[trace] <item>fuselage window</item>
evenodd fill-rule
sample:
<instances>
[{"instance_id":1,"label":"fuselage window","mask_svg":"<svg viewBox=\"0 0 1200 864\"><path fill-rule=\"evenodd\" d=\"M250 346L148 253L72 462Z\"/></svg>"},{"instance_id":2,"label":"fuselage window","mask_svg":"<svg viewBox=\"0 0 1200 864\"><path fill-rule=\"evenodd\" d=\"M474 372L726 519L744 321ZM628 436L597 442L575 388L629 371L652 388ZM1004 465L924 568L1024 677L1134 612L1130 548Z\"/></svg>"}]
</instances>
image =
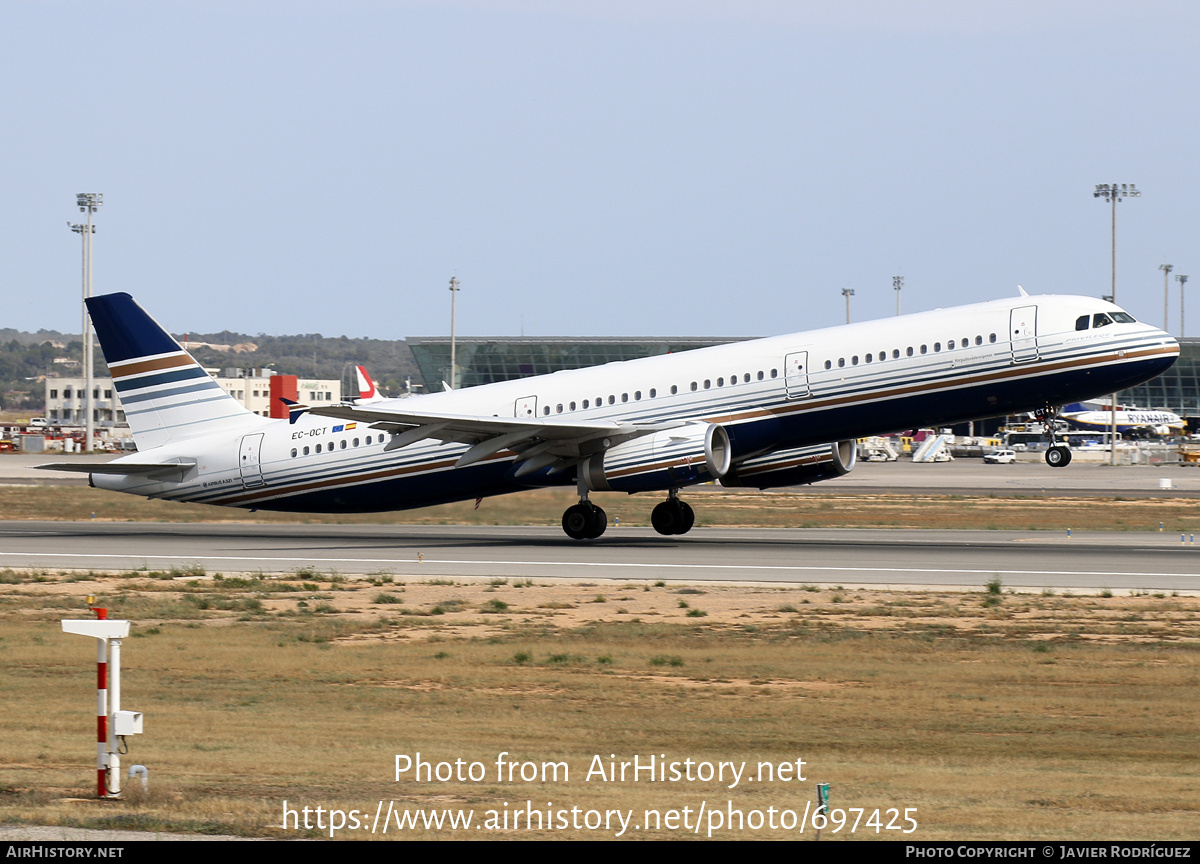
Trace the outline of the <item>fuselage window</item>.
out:
<instances>
[{"instance_id":1,"label":"fuselage window","mask_svg":"<svg viewBox=\"0 0 1200 864\"><path fill-rule=\"evenodd\" d=\"M1114 322L1112 320L1106 313L1096 313L1093 317L1093 328L1097 328L1109 325Z\"/></svg>"},{"instance_id":2,"label":"fuselage window","mask_svg":"<svg viewBox=\"0 0 1200 864\"><path fill-rule=\"evenodd\" d=\"M291 451L291 456L292 458L296 458L298 454L298 452L296 448L292 448Z\"/></svg>"},{"instance_id":3,"label":"fuselage window","mask_svg":"<svg viewBox=\"0 0 1200 864\"><path fill-rule=\"evenodd\" d=\"M859 362L859 358L857 355L853 355L851 359L851 364L856 366Z\"/></svg>"},{"instance_id":4,"label":"fuselage window","mask_svg":"<svg viewBox=\"0 0 1200 864\"><path fill-rule=\"evenodd\" d=\"M651 388L648 395L650 399L656 398L656 388Z\"/></svg>"},{"instance_id":5,"label":"fuselage window","mask_svg":"<svg viewBox=\"0 0 1200 864\"><path fill-rule=\"evenodd\" d=\"M635 391L634 397L635 401L640 401L642 397L642 395L641 391Z\"/></svg>"},{"instance_id":6,"label":"fuselage window","mask_svg":"<svg viewBox=\"0 0 1200 864\"><path fill-rule=\"evenodd\" d=\"M764 375L763 371L758 371L757 376L757 380L761 381L764 380Z\"/></svg>"},{"instance_id":7,"label":"fuselage window","mask_svg":"<svg viewBox=\"0 0 1200 864\"><path fill-rule=\"evenodd\" d=\"M934 351L936 352L940 352L941 350L941 343L939 342L935 342L934 345Z\"/></svg>"},{"instance_id":8,"label":"fuselage window","mask_svg":"<svg viewBox=\"0 0 1200 864\"><path fill-rule=\"evenodd\" d=\"M677 395L678 391L678 389L677 385L672 385L670 389L671 396L672 395Z\"/></svg>"},{"instance_id":9,"label":"fuselage window","mask_svg":"<svg viewBox=\"0 0 1200 864\"><path fill-rule=\"evenodd\" d=\"M995 333L991 333L989 336L989 343L995 343L997 339L997 337Z\"/></svg>"},{"instance_id":10,"label":"fuselage window","mask_svg":"<svg viewBox=\"0 0 1200 864\"><path fill-rule=\"evenodd\" d=\"M357 438L354 438L352 443L354 447L359 447L360 445L360 439L356 437Z\"/></svg>"},{"instance_id":11,"label":"fuselage window","mask_svg":"<svg viewBox=\"0 0 1200 864\"><path fill-rule=\"evenodd\" d=\"M545 405L543 411L544 409L544 415L548 416L550 412L550 408L549 405Z\"/></svg>"},{"instance_id":12,"label":"fuselage window","mask_svg":"<svg viewBox=\"0 0 1200 864\"><path fill-rule=\"evenodd\" d=\"M720 376L717 380L717 386L719 387L723 387L724 385L724 378Z\"/></svg>"},{"instance_id":13,"label":"fuselage window","mask_svg":"<svg viewBox=\"0 0 1200 864\"><path fill-rule=\"evenodd\" d=\"M777 369L771 369L770 372L770 376L772 379L776 378L778 374Z\"/></svg>"},{"instance_id":14,"label":"fuselage window","mask_svg":"<svg viewBox=\"0 0 1200 864\"><path fill-rule=\"evenodd\" d=\"M923 355L927 353L927 346L925 345L921 345L920 348L920 353Z\"/></svg>"},{"instance_id":15,"label":"fuselage window","mask_svg":"<svg viewBox=\"0 0 1200 864\"><path fill-rule=\"evenodd\" d=\"M843 358L839 358L838 363L838 367L842 369L845 365L845 359Z\"/></svg>"},{"instance_id":16,"label":"fuselage window","mask_svg":"<svg viewBox=\"0 0 1200 864\"><path fill-rule=\"evenodd\" d=\"M751 377L750 373L745 373L743 381L743 383L750 383L751 379Z\"/></svg>"},{"instance_id":17,"label":"fuselage window","mask_svg":"<svg viewBox=\"0 0 1200 864\"><path fill-rule=\"evenodd\" d=\"M322 451L322 446L321 444L317 444L316 446L315 444L315 453L320 454Z\"/></svg>"},{"instance_id":18,"label":"fuselage window","mask_svg":"<svg viewBox=\"0 0 1200 864\"><path fill-rule=\"evenodd\" d=\"M571 411L575 411L576 409L576 403L574 402L570 402L569 405L569 410Z\"/></svg>"},{"instance_id":19,"label":"fuselage window","mask_svg":"<svg viewBox=\"0 0 1200 864\"><path fill-rule=\"evenodd\" d=\"M975 343L977 346L982 344L982 336L978 335L975 338Z\"/></svg>"},{"instance_id":20,"label":"fuselage window","mask_svg":"<svg viewBox=\"0 0 1200 864\"><path fill-rule=\"evenodd\" d=\"M556 413L561 414L563 411L563 405L560 403L556 405Z\"/></svg>"},{"instance_id":21,"label":"fuselage window","mask_svg":"<svg viewBox=\"0 0 1200 864\"><path fill-rule=\"evenodd\" d=\"M612 405L615 404L615 396L610 394L608 398L608 404Z\"/></svg>"},{"instance_id":22,"label":"fuselage window","mask_svg":"<svg viewBox=\"0 0 1200 864\"><path fill-rule=\"evenodd\" d=\"M914 354L914 350L911 346L906 349L906 355L911 358Z\"/></svg>"},{"instance_id":23,"label":"fuselage window","mask_svg":"<svg viewBox=\"0 0 1200 864\"><path fill-rule=\"evenodd\" d=\"M900 355L900 353L899 349L893 349L892 354L893 359L898 359Z\"/></svg>"},{"instance_id":24,"label":"fuselage window","mask_svg":"<svg viewBox=\"0 0 1200 864\"><path fill-rule=\"evenodd\" d=\"M952 351L955 347L955 341L952 339L948 341L947 345L947 349Z\"/></svg>"},{"instance_id":25,"label":"fuselage window","mask_svg":"<svg viewBox=\"0 0 1200 864\"><path fill-rule=\"evenodd\" d=\"M584 399L582 403L583 410L589 408L590 403L588 399Z\"/></svg>"},{"instance_id":26,"label":"fuselage window","mask_svg":"<svg viewBox=\"0 0 1200 864\"><path fill-rule=\"evenodd\" d=\"M824 366L825 369L827 370L831 369L832 365L832 363L830 360L826 360Z\"/></svg>"},{"instance_id":27,"label":"fuselage window","mask_svg":"<svg viewBox=\"0 0 1200 864\"><path fill-rule=\"evenodd\" d=\"M869 353L865 356L865 362L867 363L871 363L873 359L873 355Z\"/></svg>"},{"instance_id":28,"label":"fuselage window","mask_svg":"<svg viewBox=\"0 0 1200 864\"><path fill-rule=\"evenodd\" d=\"M711 380L709 379L705 379L704 384L704 389L710 389L711 387Z\"/></svg>"},{"instance_id":29,"label":"fuselage window","mask_svg":"<svg viewBox=\"0 0 1200 864\"><path fill-rule=\"evenodd\" d=\"M628 398L629 398L627 393L623 393L622 395L621 393L621 399L622 403L624 403L628 402Z\"/></svg>"},{"instance_id":30,"label":"fuselage window","mask_svg":"<svg viewBox=\"0 0 1200 864\"><path fill-rule=\"evenodd\" d=\"M303 455L305 455L306 456L310 454L310 448L306 445L303 449Z\"/></svg>"},{"instance_id":31,"label":"fuselage window","mask_svg":"<svg viewBox=\"0 0 1200 864\"><path fill-rule=\"evenodd\" d=\"M347 442L344 438L340 442L340 449L346 449L347 447Z\"/></svg>"},{"instance_id":32,"label":"fuselage window","mask_svg":"<svg viewBox=\"0 0 1200 864\"><path fill-rule=\"evenodd\" d=\"M693 381L690 386L691 391L695 392L698 388L698 386L697 382Z\"/></svg>"}]
</instances>

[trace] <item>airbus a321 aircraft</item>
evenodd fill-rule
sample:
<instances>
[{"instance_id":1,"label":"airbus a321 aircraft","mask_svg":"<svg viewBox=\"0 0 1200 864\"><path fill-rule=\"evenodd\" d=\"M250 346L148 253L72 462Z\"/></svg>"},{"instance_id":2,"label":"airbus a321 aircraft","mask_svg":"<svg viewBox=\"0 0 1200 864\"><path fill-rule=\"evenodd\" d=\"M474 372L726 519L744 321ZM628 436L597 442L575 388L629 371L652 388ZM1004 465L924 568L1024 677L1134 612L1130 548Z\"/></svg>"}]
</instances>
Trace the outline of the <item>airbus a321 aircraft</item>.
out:
<instances>
[{"instance_id":1,"label":"airbus a321 aircraft","mask_svg":"<svg viewBox=\"0 0 1200 864\"><path fill-rule=\"evenodd\" d=\"M608 525L604 511L587 498L592 491L659 492L668 496L651 514L660 535L684 534L693 526L694 512L677 494L690 485L715 480L726 486L767 488L811 483L845 474L855 467L856 438L897 430L1049 408L1122 390L1158 375L1173 363L1180 352L1175 339L1105 301L1079 296L1027 296L1016 298L785 335L403 399L314 408L293 422L254 415L221 388L127 293L99 296L86 301L139 451L102 465L54 464L39 467L88 472L95 487L175 501L298 512L361 512L405 509L509 493L532 487L576 484L580 501L563 514L563 528L572 539L597 539ZM1058 444L1046 453L1050 466L1066 466L1071 451Z\"/></svg>"}]
</instances>

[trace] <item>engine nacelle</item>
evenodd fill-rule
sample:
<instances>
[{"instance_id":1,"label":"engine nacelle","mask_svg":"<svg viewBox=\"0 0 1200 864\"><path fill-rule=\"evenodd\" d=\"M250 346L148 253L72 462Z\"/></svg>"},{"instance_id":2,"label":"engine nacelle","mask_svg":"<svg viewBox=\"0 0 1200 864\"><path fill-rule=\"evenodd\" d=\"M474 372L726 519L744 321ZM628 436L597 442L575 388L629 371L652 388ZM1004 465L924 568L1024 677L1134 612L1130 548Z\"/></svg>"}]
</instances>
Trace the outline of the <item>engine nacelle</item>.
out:
<instances>
[{"instance_id":1,"label":"engine nacelle","mask_svg":"<svg viewBox=\"0 0 1200 864\"><path fill-rule=\"evenodd\" d=\"M761 489L813 483L847 474L855 467L857 455L857 443L855 439L782 451L744 461L733 467L720 478L721 485L728 487L756 487Z\"/></svg>"},{"instance_id":2,"label":"engine nacelle","mask_svg":"<svg viewBox=\"0 0 1200 864\"><path fill-rule=\"evenodd\" d=\"M719 425L699 422L637 438L588 457L581 467L589 490L635 492L670 489L721 478L730 470L732 453L729 437L725 429Z\"/></svg>"}]
</instances>

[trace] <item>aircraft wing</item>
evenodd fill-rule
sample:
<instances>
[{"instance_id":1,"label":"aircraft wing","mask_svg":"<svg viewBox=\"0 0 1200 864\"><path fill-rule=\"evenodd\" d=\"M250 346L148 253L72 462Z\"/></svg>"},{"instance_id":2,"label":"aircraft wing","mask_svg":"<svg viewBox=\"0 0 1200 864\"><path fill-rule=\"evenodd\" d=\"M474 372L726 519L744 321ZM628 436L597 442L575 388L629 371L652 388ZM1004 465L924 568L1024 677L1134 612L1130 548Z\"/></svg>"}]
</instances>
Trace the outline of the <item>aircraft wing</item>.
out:
<instances>
[{"instance_id":1,"label":"aircraft wing","mask_svg":"<svg viewBox=\"0 0 1200 864\"><path fill-rule=\"evenodd\" d=\"M325 406L311 409L310 414L368 423L374 428L388 430L393 436L384 450L398 449L425 438L472 445L456 462L456 467L463 467L488 458L504 450L517 453L521 464L517 476L550 466L559 471L587 456L624 441L662 430L684 425L683 421L643 424L608 421L566 421L436 413L423 413L378 407Z\"/></svg>"}]
</instances>

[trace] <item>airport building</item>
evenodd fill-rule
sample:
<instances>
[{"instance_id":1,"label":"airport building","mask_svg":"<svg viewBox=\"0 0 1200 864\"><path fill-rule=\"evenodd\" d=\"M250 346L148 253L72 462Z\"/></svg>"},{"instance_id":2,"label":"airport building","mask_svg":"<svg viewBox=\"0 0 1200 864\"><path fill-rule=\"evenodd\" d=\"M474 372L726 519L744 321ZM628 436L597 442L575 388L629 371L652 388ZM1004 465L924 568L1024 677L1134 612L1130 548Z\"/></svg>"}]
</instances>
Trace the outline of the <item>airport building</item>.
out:
<instances>
[{"instance_id":1,"label":"airport building","mask_svg":"<svg viewBox=\"0 0 1200 864\"><path fill-rule=\"evenodd\" d=\"M272 389L307 405L332 404L342 399L341 381L276 375L273 370L227 368L222 370L206 369L224 390L253 412L265 417L287 417L286 408L272 404ZM83 377L71 378L46 378L45 419L51 425L85 425L84 407L85 383ZM93 423L100 428L127 425L125 415L110 377L93 377Z\"/></svg>"},{"instance_id":2,"label":"airport building","mask_svg":"<svg viewBox=\"0 0 1200 864\"><path fill-rule=\"evenodd\" d=\"M452 386L457 389L551 373L556 371L582 368L741 341L737 338L522 338L456 338L455 352L456 380ZM428 391L435 392L443 390L443 382L450 382L450 339L409 337L406 341L412 352Z\"/></svg>"},{"instance_id":3,"label":"airport building","mask_svg":"<svg viewBox=\"0 0 1200 864\"><path fill-rule=\"evenodd\" d=\"M1173 366L1157 378L1119 394L1119 403L1144 408L1161 408L1169 410L1185 418L1196 418L1200 421L1200 338L1192 337L1178 339L1181 349L1179 358ZM1200 422L1194 422L1188 425L1195 428Z\"/></svg>"}]
</instances>

